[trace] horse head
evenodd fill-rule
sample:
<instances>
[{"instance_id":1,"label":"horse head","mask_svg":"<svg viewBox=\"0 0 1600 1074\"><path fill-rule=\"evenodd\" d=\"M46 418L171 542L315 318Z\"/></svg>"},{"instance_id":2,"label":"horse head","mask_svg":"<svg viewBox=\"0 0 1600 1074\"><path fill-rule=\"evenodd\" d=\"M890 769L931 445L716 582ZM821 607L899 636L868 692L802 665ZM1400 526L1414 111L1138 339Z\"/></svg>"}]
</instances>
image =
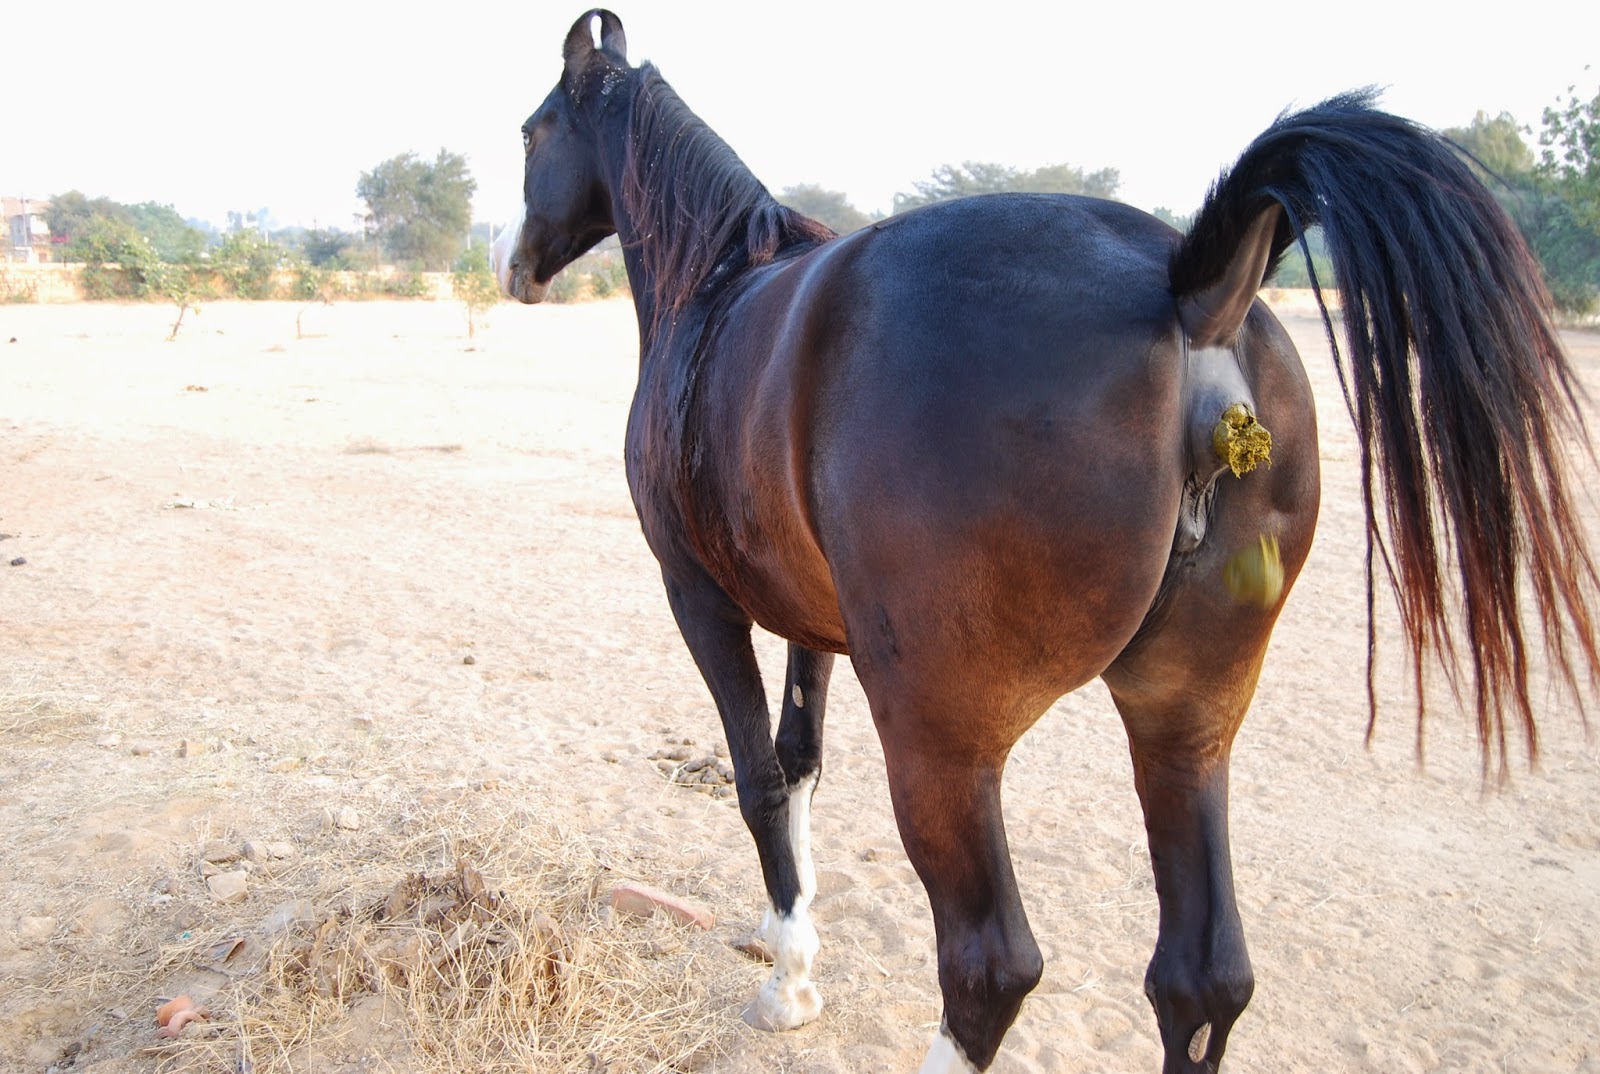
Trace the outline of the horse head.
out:
<instances>
[{"instance_id":1,"label":"horse head","mask_svg":"<svg viewBox=\"0 0 1600 1074\"><path fill-rule=\"evenodd\" d=\"M517 221L501 231L492 248L492 263L503 292L524 303L541 302L552 278L564 267L616 230L610 194L600 160L596 121L616 95L612 92L633 69L626 58L626 41L620 19L610 11L593 8L576 21L565 40L563 76L534 113L521 125L525 156L523 212ZM593 37L593 22L598 17L601 31L598 45Z\"/></svg>"}]
</instances>

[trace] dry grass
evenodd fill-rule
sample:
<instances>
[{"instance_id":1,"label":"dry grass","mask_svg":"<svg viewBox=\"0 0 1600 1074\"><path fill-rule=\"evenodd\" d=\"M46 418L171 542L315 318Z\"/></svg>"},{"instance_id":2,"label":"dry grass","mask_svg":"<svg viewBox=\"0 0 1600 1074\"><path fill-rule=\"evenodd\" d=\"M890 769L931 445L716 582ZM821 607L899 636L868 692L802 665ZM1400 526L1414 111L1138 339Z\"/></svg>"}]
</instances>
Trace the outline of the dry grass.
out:
<instances>
[{"instance_id":1,"label":"dry grass","mask_svg":"<svg viewBox=\"0 0 1600 1074\"><path fill-rule=\"evenodd\" d=\"M214 1016L178 1040L143 1048L166 1072L280 1074L310 1070L379 1069L413 1072L572 1072L576 1074L641 1074L692 1070L700 1058L714 1053L728 1018L721 997L749 987L746 982L721 982L698 950L712 939L663 920L641 921L612 913L606 898L620 874L610 867L611 848L591 836L563 832L522 807L486 814L482 798L409 818L405 828L421 834L359 870L327 857L296 863L295 875L319 878L300 892L298 919L273 937L253 936L243 942L208 934L163 948L145 979L133 982L128 995L149 998L154 982L173 980L195 966L232 976L232 988L202 999Z\"/></svg>"}]
</instances>

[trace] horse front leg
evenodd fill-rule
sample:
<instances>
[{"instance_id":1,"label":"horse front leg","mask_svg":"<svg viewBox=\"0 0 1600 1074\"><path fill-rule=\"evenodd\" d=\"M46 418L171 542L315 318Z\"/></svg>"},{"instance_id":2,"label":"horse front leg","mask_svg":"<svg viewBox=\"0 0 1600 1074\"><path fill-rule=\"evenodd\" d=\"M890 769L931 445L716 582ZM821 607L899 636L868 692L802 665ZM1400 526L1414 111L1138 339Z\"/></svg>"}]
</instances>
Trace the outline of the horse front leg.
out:
<instances>
[{"instance_id":1,"label":"horse front leg","mask_svg":"<svg viewBox=\"0 0 1600 1074\"><path fill-rule=\"evenodd\" d=\"M816 892L816 873L811 853L810 820L811 802L820 777L823 721L834 655L789 643L785 691L775 746L777 758L789 790L789 836L796 857L802 898L809 902ZM763 931L768 943L772 943L771 928L776 922L770 922Z\"/></svg>"},{"instance_id":2,"label":"horse front leg","mask_svg":"<svg viewBox=\"0 0 1600 1074\"><path fill-rule=\"evenodd\" d=\"M815 766L809 781L791 786L771 734L770 714L751 640L751 620L708 579L699 578L687 583L665 577L670 605L686 643L713 697L723 725L733 767L740 812L756 844L770 906L761 932L773 955L773 971L744 1015L754 1027L774 1031L798 1027L818 1017L823 1002L810 977L820 942L808 912L815 888L814 869L810 862L809 819L810 794L815 785ZM792 737L802 742L820 734L820 706L826 683L826 668L816 693L818 727L804 732L808 717L796 715ZM802 676L802 690L816 682L815 677ZM803 830L803 838L796 838L796 819ZM796 661L791 653L791 679Z\"/></svg>"},{"instance_id":3,"label":"horse front leg","mask_svg":"<svg viewBox=\"0 0 1600 1074\"><path fill-rule=\"evenodd\" d=\"M1159 906L1159 928L1156 949L1146 973L1145 990L1157 1016L1164 1052L1163 1074L1214 1074L1220 1065L1230 1031L1252 996L1254 980L1235 898L1228 830L1228 758L1238 719L1225 704L1226 717L1191 702L1167 707L1113 684L1112 693L1128 729L1136 788L1144 815Z\"/></svg>"}]
</instances>

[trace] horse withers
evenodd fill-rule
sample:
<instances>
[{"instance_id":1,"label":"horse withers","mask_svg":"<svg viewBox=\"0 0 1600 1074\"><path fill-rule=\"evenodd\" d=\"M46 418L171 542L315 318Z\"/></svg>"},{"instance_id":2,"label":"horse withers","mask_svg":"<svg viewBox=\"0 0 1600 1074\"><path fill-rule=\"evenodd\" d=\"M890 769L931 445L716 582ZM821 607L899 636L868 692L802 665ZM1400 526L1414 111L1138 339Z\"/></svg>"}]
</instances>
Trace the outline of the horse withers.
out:
<instances>
[{"instance_id":1,"label":"horse withers","mask_svg":"<svg viewBox=\"0 0 1600 1074\"><path fill-rule=\"evenodd\" d=\"M747 1014L755 1025L784 1030L818 1016L808 813L819 775L826 692L835 653L851 656L882 744L895 817L934 914L944 1011L925 1074L987 1069L1043 965L1015 885L1002 819L1001 776L1010 748L1056 699L1099 675L1126 725L1159 899L1159 942L1145 977L1170 1073L1214 1071L1254 986L1228 860L1228 761L1278 613L1309 551L1319 504L1318 450L1311 391L1294 347L1255 292L1309 226L1323 226L1344 306L1345 349L1334 355L1362 444L1370 599L1378 563L1394 582L1411 656L1467 654L1459 680L1479 723L1486 765L1504 762L1517 733L1535 749L1523 600L1569 686L1600 668L1591 620L1597 577L1570 499L1561 438L1582 435L1573 376L1555 338L1537 268L1512 225L1446 141L1351 94L1278 119L1214 185L1186 235L1122 203L1080 197L996 195L927 206L842 237L779 203L651 67L630 65L621 20L596 9L572 26L559 82L524 124L524 215L495 242L495 271L509 296L536 303L559 270L607 235L620 235L642 342L625 452L628 483L680 630L717 704L771 904L764 926L775 964ZM750 640L755 622L790 642L776 736ZM1465 603L1459 622L1445 574L1453 568Z\"/></svg>"}]
</instances>

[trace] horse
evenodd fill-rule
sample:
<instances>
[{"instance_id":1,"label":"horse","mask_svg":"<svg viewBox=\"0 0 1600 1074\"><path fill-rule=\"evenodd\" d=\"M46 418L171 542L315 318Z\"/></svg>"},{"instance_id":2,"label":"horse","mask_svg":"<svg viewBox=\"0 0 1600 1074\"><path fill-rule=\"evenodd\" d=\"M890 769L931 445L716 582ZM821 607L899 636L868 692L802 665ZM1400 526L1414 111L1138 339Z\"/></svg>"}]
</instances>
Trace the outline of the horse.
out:
<instances>
[{"instance_id":1,"label":"horse","mask_svg":"<svg viewBox=\"0 0 1600 1074\"><path fill-rule=\"evenodd\" d=\"M1586 442L1575 377L1558 343L1536 262L1492 196L1442 136L1380 110L1362 90L1278 118L1213 184L1187 234L1120 202L1073 196L989 195L918 208L842 236L780 203L650 65L631 65L621 19L601 8L581 15L565 39L559 81L523 125L523 215L496 238L492 261L506 294L536 304L557 272L607 236L618 235L639 323L640 371L626 431L626 480L679 630L714 700L730 749L740 813L755 842L769 904L762 926L774 963L744 1017L765 1030L792 1029L819 1016L809 816L820 773L828 685L836 654L852 659L880 738L897 828L933 911L943 1016L920 1070L932 1074L987 1070L1043 966L1017 890L1002 817L1001 778L1009 750L1056 699L1099 676L1125 725L1159 901L1159 939L1145 978L1169 1074L1213 1073L1255 986L1233 887L1228 830L1228 762L1276 619L1308 554L1319 508L1318 444L1311 389L1293 344L1256 292L1312 225L1323 227L1343 307L1343 350L1320 290L1316 294L1361 446L1369 619L1380 574L1394 587L1423 717L1423 660L1450 668L1457 700L1476 715L1486 779L1521 739L1537 750L1528 650L1540 630L1553 667L1574 694L1600 670L1592 622L1597 576L1569 491L1568 441ZM750 639L755 623L789 642L776 734Z\"/></svg>"}]
</instances>

